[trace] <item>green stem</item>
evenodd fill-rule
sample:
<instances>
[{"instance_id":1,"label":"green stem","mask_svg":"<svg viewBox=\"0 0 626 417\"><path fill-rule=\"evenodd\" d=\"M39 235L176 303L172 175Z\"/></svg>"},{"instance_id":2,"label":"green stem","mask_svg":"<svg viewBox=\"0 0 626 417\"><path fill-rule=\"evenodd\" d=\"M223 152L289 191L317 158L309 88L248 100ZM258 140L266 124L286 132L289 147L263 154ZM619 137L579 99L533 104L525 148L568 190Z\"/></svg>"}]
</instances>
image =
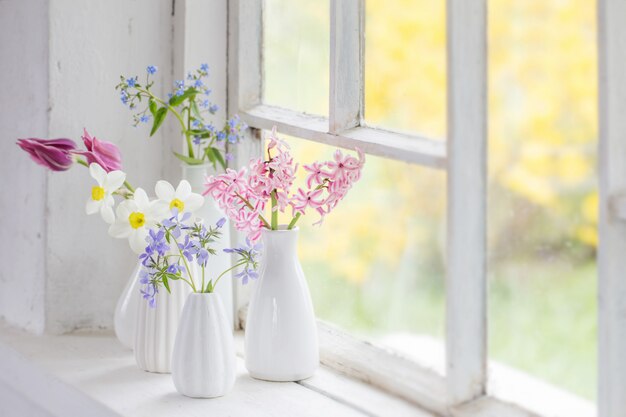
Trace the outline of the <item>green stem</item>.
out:
<instances>
[{"instance_id":1,"label":"green stem","mask_svg":"<svg viewBox=\"0 0 626 417\"><path fill-rule=\"evenodd\" d=\"M194 292L197 292L191 271L191 270L188 263L186 258L182 252L175 237L168 231L168 235L172 238L175 243L181 258L182 258L185 265L186 270L189 276L191 282L187 281L191 286Z\"/></svg>"},{"instance_id":2,"label":"green stem","mask_svg":"<svg viewBox=\"0 0 626 417\"><path fill-rule=\"evenodd\" d=\"M278 230L278 220L277 199L277 191L273 190L271 194L271 229L274 230Z\"/></svg>"},{"instance_id":3,"label":"green stem","mask_svg":"<svg viewBox=\"0 0 626 417\"><path fill-rule=\"evenodd\" d=\"M185 282L191 287L192 287L192 283L188 280L183 277L182 278L182 274L179 279L183 280Z\"/></svg>"},{"instance_id":4,"label":"green stem","mask_svg":"<svg viewBox=\"0 0 626 417\"><path fill-rule=\"evenodd\" d=\"M135 189L130 185L131 184L127 182L129 181L124 181L124 186L132 193L136 192L135 191Z\"/></svg>"},{"instance_id":5,"label":"green stem","mask_svg":"<svg viewBox=\"0 0 626 417\"><path fill-rule=\"evenodd\" d=\"M292 219L290 223L289 224L287 229L290 230L292 229L300 218L301 217L301 213L299 211Z\"/></svg>"},{"instance_id":6,"label":"green stem","mask_svg":"<svg viewBox=\"0 0 626 417\"><path fill-rule=\"evenodd\" d=\"M188 150L188 156L191 158L195 158L193 147L189 133L188 133L191 129L191 112L190 108L187 108L187 131L186 129L185 134Z\"/></svg>"},{"instance_id":7,"label":"green stem","mask_svg":"<svg viewBox=\"0 0 626 417\"><path fill-rule=\"evenodd\" d=\"M212 286L213 291L221 278L223 276L230 271L234 269L247 263L247 261L243 260L245 261L241 261L233 266L222 272L217 278Z\"/></svg>"},{"instance_id":8,"label":"green stem","mask_svg":"<svg viewBox=\"0 0 626 417\"><path fill-rule=\"evenodd\" d=\"M205 267L202 267L202 280L201 289L203 290L205 286Z\"/></svg>"},{"instance_id":9,"label":"green stem","mask_svg":"<svg viewBox=\"0 0 626 417\"><path fill-rule=\"evenodd\" d=\"M191 144L191 139L188 132L188 126L186 129L185 123L181 114L174 109L170 104L164 101L153 94L148 90L140 88L136 88L136 90L143 93L147 95L152 99L164 106L170 111L172 112L179 122L186 139L189 151L189 156L193 158L195 157Z\"/></svg>"},{"instance_id":10,"label":"green stem","mask_svg":"<svg viewBox=\"0 0 626 417\"><path fill-rule=\"evenodd\" d=\"M242 200L246 205L246 206L252 210L254 210L254 208L249 201L239 194L240 193L235 192L236 196ZM259 218L263 223L266 228L270 229L271 227L270 225L265 218L261 215L259 215Z\"/></svg>"}]
</instances>

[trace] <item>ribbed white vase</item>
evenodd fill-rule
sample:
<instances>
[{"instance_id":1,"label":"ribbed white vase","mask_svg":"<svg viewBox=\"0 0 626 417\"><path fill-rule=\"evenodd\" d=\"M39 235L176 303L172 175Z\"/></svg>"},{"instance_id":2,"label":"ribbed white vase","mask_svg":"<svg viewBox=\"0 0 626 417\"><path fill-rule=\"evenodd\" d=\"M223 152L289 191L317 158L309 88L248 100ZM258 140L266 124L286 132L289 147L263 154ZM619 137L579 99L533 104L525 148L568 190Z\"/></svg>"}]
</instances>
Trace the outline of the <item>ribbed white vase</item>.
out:
<instances>
[{"instance_id":1,"label":"ribbed white vase","mask_svg":"<svg viewBox=\"0 0 626 417\"><path fill-rule=\"evenodd\" d=\"M263 253L259 278L255 285L248 310L245 333L245 362L250 375L255 378L272 381L298 381L312 376L319 365L319 352L316 320L307 283L297 255L298 228L291 230L262 230Z\"/></svg>"},{"instance_id":2,"label":"ribbed white vase","mask_svg":"<svg viewBox=\"0 0 626 417\"><path fill-rule=\"evenodd\" d=\"M229 325L220 295L216 293L192 293L188 297L184 307L175 342L172 360L172 376L176 389L183 395L196 398L211 398L225 395L232 389L235 379L235 355L232 329Z\"/></svg>"},{"instance_id":3,"label":"ribbed white vase","mask_svg":"<svg viewBox=\"0 0 626 417\"><path fill-rule=\"evenodd\" d=\"M206 226L213 225L222 218L226 218L226 222L220 230L222 234L218 242L212 245L216 250L216 256L210 256L207 266L207 270L214 278L232 266L232 259L230 253L224 253L223 249L230 247L230 230L228 218L225 214L219 207L213 198L206 196L204 205L195 214L197 217L202 218ZM189 165L183 164L183 177L191 184L193 193L203 194L204 189L205 177L208 175L216 175L215 169L210 164L200 165ZM234 328L234 310L232 292L233 285L232 280L232 273L228 271L220 280L215 292L219 294L223 302L228 322L231 328Z\"/></svg>"},{"instance_id":4,"label":"ribbed white vase","mask_svg":"<svg viewBox=\"0 0 626 417\"><path fill-rule=\"evenodd\" d=\"M114 327L115 333L119 341L127 348L132 349L134 345L136 321L138 307L142 300L139 290L139 279L138 275L141 267L140 261L138 261L123 291L118 300L114 313Z\"/></svg>"},{"instance_id":5,"label":"ribbed white vase","mask_svg":"<svg viewBox=\"0 0 626 417\"><path fill-rule=\"evenodd\" d=\"M156 297L156 307L151 308L146 300L142 300L138 309L134 350L136 362L139 368L148 372L165 373L171 372L171 359L176 335L182 311L186 298L191 292L191 288L185 283L179 280L175 281L169 280L171 294L161 286Z\"/></svg>"}]
</instances>

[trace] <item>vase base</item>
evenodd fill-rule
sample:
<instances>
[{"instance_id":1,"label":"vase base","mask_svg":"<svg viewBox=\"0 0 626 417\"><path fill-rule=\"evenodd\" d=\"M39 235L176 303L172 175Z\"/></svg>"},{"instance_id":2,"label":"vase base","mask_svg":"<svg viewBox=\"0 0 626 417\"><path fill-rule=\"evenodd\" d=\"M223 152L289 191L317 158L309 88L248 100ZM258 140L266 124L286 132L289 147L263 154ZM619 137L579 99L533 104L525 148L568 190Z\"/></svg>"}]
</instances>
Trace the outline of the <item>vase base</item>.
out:
<instances>
[{"instance_id":1,"label":"vase base","mask_svg":"<svg viewBox=\"0 0 626 417\"><path fill-rule=\"evenodd\" d=\"M162 374L171 374L171 370L152 370L140 368L142 370L145 372L151 373Z\"/></svg>"},{"instance_id":2,"label":"vase base","mask_svg":"<svg viewBox=\"0 0 626 417\"><path fill-rule=\"evenodd\" d=\"M248 371L250 376L255 379L267 381L272 382L294 382L304 380L314 376L315 370L309 372L297 374L287 375L272 375Z\"/></svg>"},{"instance_id":3,"label":"vase base","mask_svg":"<svg viewBox=\"0 0 626 417\"><path fill-rule=\"evenodd\" d=\"M180 394L186 397L196 399L210 399L222 397L226 395L228 393L210 394L189 394L183 393L179 391Z\"/></svg>"}]
</instances>

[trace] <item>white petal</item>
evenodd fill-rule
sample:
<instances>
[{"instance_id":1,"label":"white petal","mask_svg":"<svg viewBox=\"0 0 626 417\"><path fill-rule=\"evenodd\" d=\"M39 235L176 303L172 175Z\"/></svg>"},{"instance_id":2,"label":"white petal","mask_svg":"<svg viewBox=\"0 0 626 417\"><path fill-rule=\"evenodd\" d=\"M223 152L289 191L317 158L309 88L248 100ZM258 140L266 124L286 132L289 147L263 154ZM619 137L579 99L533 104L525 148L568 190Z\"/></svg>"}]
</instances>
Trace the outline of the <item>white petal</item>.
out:
<instances>
[{"instance_id":1,"label":"white petal","mask_svg":"<svg viewBox=\"0 0 626 417\"><path fill-rule=\"evenodd\" d=\"M155 188L155 192L158 198L165 201L169 202L174 199L175 192L173 187L168 181L161 180L156 183Z\"/></svg>"},{"instance_id":2,"label":"white petal","mask_svg":"<svg viewBox=\"0 0 626 417\"><path fill-rule=\"evenodd\" d=\"M185 206L185 211L190 212L194 212L200 208L204 203L205 199L200 194L192 193L191 193L184 202Z\"/></svg>"},{"instance_id":3,"label":"white petal","mask_svg":"<svg viewBox=\"0 0 626 417\"><path fill-rule=\"evenodd\" d=\"M174 196L182 201L185 201L188 196L192 193L192 189L190 183L186 180L182 180L179 184L177 188Z\"/></svg>"},{"instance_id":4,"label":"white petal","mask_svg":"<svg viewBox=\"0 0 626 417\"><path fill-rule=\"evenodd\" d=\"M167 202L161 200L157 200L152 202L148 208L144 213L146 217L146 221L154 222L158 222L169 216L169 206Z\"/></svg>"},{"instance_id":5,"label":"white petal","mask_svg":"<svg viewBox=\"0 0 626 417\"><path fill-rule=\"evenodd\" d=\"M145 240L148 233L147 229L144 226L133 231L129 237L129 243L132 249L135 253L140 254L144 251L147 244Z\"/></svg>"},{"instance_id":6,"label":"white petal","mask_svg":"<svg viewBox=\"0 0 626 417\"><path fill-rule=\"evenodd\" d=\"M132 212L137 211L137 207L136 203L132 200L123 200L118 206L116 210L116 214L117 218L120 218L126 220Z\"/></svg>"},{"instance_id":7,"label":"white petal","mask_svg":"<svg viewBox=\"0 0 626 417\"><path fill-rule=\"evenodd\" d=\"M115 219L115 216L112 207L108 205L104 204L103 203L100 209L100 212L103 219L106 223L110 224L114 223Z\"/></svg>"},{"instance_id":8,"label":"white petal","mask_svg":"<svg viewBox=\"0 0 626 417\"><path fill-rule=\"evenodd\" d=\"M123 219L118 216L117 220L110 226L108 231L109 235L115 238L127 238L131 234L132 230L130 225L127 220L128 219Z\"/></svg>"},{"instance_id":9,"label":"white petal","mask_svg":"<svg viewBox=\"0 0 626 417\"><path fill-rule=\"evenodd\" d=\"M98 201L91 199L87 201L86 206L86 213L89 215L96 213L100 210L100 207L102 203L102 200Z\"/></svg>"},{"instance_id":10,"label":"white petal","mask_svg":"<svg viewBox=\"0 0 626 417\"><path fill-rule=\"evenodd\" d=\"M145 211L149 206L150 202L148 197L145 191L141 188L137 188L134 194L134 200L136 204L139 211Z\"/></svg>"},{"instance_id":11,"label":"white petal","mask_svg":"<svg viewBox=\"0 0 626 417\"><path fill-rule=\"evenodd\" d=\"M99 164L95 163L91 163L89 166L89 171L91 176L97 181L101 187L106 177L106 172Z\"/></svg>"},{"instance_id":12,"label":"white petal","mask_svg":"<svg viewBox=\"0 0 626 417\"><path fill-rule=\"evenodd\" d=\"M107 174L103 184L103 188L110 192L113 192L119 189L123 184L126 178L126 174L121 171L112 171Z\"/></svg>"},{"instance_id":13,"label":"white petal","mask_svg":"<svg viewBox=\"0 0 626 417\"><path fill-rule=\"evenodd\" d=\"M108 194L106 196L104 200L104 204L111 207L114 207L115 203L115 201L112 195Z\"/></svg>"}]
</instances>

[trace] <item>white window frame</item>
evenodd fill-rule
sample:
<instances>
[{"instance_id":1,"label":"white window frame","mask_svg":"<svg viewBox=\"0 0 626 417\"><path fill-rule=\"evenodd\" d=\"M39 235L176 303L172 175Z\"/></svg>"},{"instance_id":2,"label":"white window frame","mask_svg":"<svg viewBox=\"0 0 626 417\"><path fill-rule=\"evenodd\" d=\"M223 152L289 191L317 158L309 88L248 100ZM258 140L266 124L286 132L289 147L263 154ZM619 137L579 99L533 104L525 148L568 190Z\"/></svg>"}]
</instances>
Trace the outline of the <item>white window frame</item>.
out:
<instances>
[{"instance_id":1,"label":"white window frame","mask_svg":"<svg viewBox=\"0 0 626 417\"><path fill-rule=\"evenodd\" d=\"M487 389L487 286L486 269L487 117L487 0L447 0L447 89L448 95L447 142L369 127L363 122L365 0L330 0L330 67L329 118L263 104L263 0L229 0L228 77L228 113L239 114L250 127L250 139L235 150L235 163L244 164L253 156L263 155L260 131L276 127L280 133L338 147L363 149L364 153L447 171L447 183L446 362L446 376L360 340L320 321L321 360L324 364L371 383L441 415L468 416L532 416L549 415L525 404L506 401ZM626 309L626 281L622 276L626 266L626 197L616 202L614 194L626 191L626 117L620 115L620 103L626 103L626 60L626 27L621 20L626 14L626 0L599 0L600 56L601 157L600 284L600 372L599 417L626 416ZM247 288L239 286L234 290L241 323L245 325L245 307L250 297ZM618 210L609 211L611 200ZM609 82L618 88L608 89Z\"/></svg>"}]
</instances>

